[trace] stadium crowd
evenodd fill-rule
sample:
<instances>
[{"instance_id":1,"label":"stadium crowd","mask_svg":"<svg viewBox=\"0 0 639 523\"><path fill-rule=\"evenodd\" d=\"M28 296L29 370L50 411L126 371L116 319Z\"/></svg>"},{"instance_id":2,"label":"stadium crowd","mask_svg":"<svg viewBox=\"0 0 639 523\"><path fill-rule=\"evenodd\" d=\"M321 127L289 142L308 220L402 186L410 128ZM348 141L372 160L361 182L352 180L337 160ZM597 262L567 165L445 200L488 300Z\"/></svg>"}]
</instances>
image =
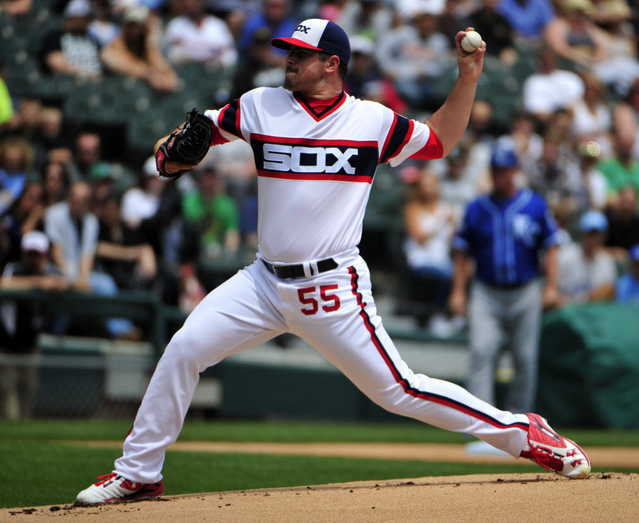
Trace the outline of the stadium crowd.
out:
<instances>
[{"instance_id":1,"label":"stadium crowd","mask_svg":"<svg viewBox=\"0 0 639 523\"><path fill-rule=\"evenodd\" d=\"M163 94L188 90L194 86L179 75L181 65L206 64L231 77L230 88L214 97L220 106L256 86L282 85L284 53L269 45L272 37L290 36L300 19L319 17L336 21L350 34L353 55L345 85L350 94L380 102L401 113L424 120L444 99L447 74L455 67L453 36L459 30L474 26L488 43L484 77L519 82L505 118L500 95L478 95L466 134L449 158L430 162L412 161L380 173L402 187L396 214L405 221L401 256L405 259L407 278L435 278L429 326L444 334L464 324L446 312L452 274L451 242L470 201L491 191L490 158L496 140L507 141L517 157L517 184L543 195L561 230L559 265L560 296L553 305L615 299L639 304L639 68L637 31L639 10L622 0L305 0L59 0L46 3L61 22L30 48L44 75L81 77L97 85L110 77L130 77ZM109 135L75 123L60 105L10 91L10 58L0 52L0 265L5 286L23 258L36 251L52 262L64 284L43 277L30 283L53 291L68 288L108 295L123 289L157 292L164 302L190 311L225 274L204 269L249 261L257 245L256 175L250 146L240 141L212 150L199 168L172 184L158 177L149 149L143 158L112 155L103 146ZM42 4L39 0L0 0L0 16L18 20ZM107 322L107 335L117 338L139 338L134 324L115 318ZM45 234L36 241L30 235L34 230ZM142 117L154 119L153 106Z\"/></svg>"}]
</instances>

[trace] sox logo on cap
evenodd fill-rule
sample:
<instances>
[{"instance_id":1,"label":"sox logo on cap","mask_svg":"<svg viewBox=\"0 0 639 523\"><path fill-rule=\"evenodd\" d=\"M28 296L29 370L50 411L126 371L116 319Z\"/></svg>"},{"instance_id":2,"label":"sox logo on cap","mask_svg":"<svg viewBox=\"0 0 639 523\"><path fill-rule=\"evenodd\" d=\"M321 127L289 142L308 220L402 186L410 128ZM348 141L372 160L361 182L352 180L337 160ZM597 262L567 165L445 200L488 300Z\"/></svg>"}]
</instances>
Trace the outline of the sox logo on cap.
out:
<instances>
[{"instance_id":1,"label":"sox logo on cap","mask_svg":"<svg viewBox=\"0 0 639 523\"><path fill-rule=\"evenodd\" d=\"M275 38L271 42L274 47L286 50L290 50L291 46L297 46L318 51L322 51L339 57L341 62L345 64L349 63L351 52L350 45L348 37L342 28L331 21L319 19L309 19L300 23L295 30L290 38Z\"/></svg>"}]
</instances>

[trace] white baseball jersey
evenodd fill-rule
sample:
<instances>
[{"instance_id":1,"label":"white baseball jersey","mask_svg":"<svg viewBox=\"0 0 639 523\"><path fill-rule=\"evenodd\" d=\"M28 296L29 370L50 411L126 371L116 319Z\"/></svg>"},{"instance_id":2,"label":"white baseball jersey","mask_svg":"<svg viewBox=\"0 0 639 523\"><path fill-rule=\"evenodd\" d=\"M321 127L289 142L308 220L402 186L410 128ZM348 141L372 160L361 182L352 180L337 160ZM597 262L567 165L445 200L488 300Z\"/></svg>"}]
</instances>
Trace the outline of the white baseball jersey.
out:
<instances>
[{"instance_id":1,"label":"white baseball jersey","mask_svg":"<svg viewBox=\"0 0 639 523\"><path fill-rule=\"evenodd\" d=\"M388 162L394 166L429 145L432 158L441 156L441 146L426 124L404 118L378 103L365 101L343 94L321 115L317 114L302 97L282 88L257 88L221 109L206 112L220 131L216 144L240 138L252 145L259 179L258 230L261 254L271 262L295 263L326 258L354 249L361 239L363 218L377 164Z\"/></svg>"}]
</instances>

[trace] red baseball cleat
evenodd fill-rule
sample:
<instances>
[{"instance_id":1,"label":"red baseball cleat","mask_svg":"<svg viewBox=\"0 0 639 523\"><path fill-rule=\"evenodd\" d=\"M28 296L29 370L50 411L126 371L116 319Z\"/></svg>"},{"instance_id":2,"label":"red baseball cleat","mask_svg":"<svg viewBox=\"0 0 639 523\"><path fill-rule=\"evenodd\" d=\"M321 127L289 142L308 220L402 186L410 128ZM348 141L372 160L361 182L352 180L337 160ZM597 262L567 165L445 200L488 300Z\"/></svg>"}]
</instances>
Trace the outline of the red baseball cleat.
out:
<instances>
[{"instance_id":1,"label":"red baseball cleat","mask_svg":"<svg viewBox=\"0 0 639 523\"><path fill-rule=\"evenodd\" d=\"M545 419L534 413L527 414L530 422L527 443L521 453L520 457L532 460L547 469L569 478L587 478L591 470L591 464L585 452L574 442L558 434L550 427Z\"/></svg>"},{"instance_id":2,"label":"red baseball cleat","mask_svg":"<svg viewBox=\"0 0 639 523\"><path fill-rule=\"evenodd\" d=\"M76 504L83 505L147 500L161 495L164 492L163 481L153 484L136 483L122 477L114 473L98 477L98 481L94 484L79 493L76 499Z\"/></svg>"}]
</instances>

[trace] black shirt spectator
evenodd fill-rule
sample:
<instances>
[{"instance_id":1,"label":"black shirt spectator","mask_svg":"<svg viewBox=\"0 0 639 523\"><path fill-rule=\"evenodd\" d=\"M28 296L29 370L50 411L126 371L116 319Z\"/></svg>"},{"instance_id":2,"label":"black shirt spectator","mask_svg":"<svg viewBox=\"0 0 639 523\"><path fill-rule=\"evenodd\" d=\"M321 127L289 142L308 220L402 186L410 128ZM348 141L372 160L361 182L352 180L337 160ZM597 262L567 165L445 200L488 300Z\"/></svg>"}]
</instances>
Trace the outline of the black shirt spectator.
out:
<instances>
[{"instance_id":1,"label":"black shirt spectator","mask_svg":"<svg viewBox=\"0 0 639 523\"><path fill-rule=\"evenodd\" d=\"M615 206L611 206L607 209L606 214L609 224L609 229L606 244L607 250L619 261L625 261L626 259L628 250L633 246L639 243L639 212L637 209L637 189L633 186L628 185L622 188L619 192L618 199Z\"/></svg>"}]
</instances>

